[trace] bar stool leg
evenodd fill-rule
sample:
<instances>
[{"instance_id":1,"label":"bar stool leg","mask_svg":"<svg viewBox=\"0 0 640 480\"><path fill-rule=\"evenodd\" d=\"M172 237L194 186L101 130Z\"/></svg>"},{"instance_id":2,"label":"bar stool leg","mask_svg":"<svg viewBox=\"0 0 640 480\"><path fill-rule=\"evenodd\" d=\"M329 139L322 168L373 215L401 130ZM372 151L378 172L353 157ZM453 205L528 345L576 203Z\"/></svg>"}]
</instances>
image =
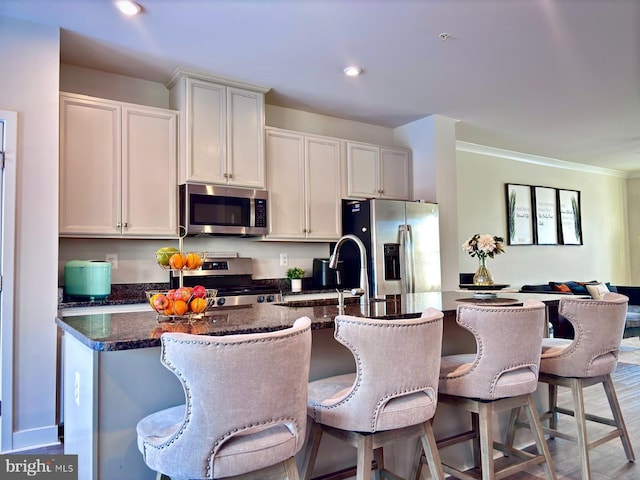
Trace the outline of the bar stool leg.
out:
<instances>
[{"instance_id":1,"label":"bar stool leg","mask_svg":"<svg viewBox=\"0 0 640 480\"><path fill-rule=\"evenodd\" d=\"M629 437L615 390L611 376L607 375L603 385L613 416L615 423L621 434L621 439L627 458L631 462L635 462L635 456L630 442Z\"/></svg>"},{"instance_id":2,"label":"bar stool leg","mask_svg":"<svg viewBox=\"0 0 640 480\"><path fill-rule=\"evenodd\" d=\"M420 439L430 471L432 479L444 480L444 474L442 467L432 426L432 419L424 423L425 434L420 437ZM416 478L414 475L410 478Z\"/></svg>"},{"instance_id":3,"label":"bar stool leg","mask_svg":"<svg viewBox=\"0 0 640 480\"><path fill-rule=\"evenodd\" d=\"M495 470L493 456L493 442L492 419L492 403L483 402L479 402L478 415L478 424L480 429L479 433L480 439L480 449L482 476L482 480L495 480Z\"/></svg>"},{"instance_id":4,"label":"bar stool leg","mask_svg":"<svg viewBox=\"0 0 640 480\"><path fill-rule=\"evenodd\" d=\"M571 378L569 381L572 394L575 411L575 418L577 430L577 434L579 453L581 461L581 475L583 480L589 480L591 477L589 459L589 450L587 440L587 435L586 416L582 386L580 380L576 378Z\"/></svg>"},{"instance_id":5,"label":"bar stool leg","mask_svg":"<svg viewBox=\"0 0 640 480\"><path fill-rule=\"evenodd\" d=\"M384 469L384 456L382 447L375 449L373 453L373 458L376 463L377 467L375 471L375 480L381 480L381 473Z\"/></svg>"},{"instance_id":6,"label":"bar stool leg","mask_svg":"<svg viewBox=\"0 0 640 480\"><path fill-rule=\"evenodd\" d=\"M549 427L556 431L557 427L558 418L556 410L557 406L557 385L549 383L548 386L548 396L550 416L549 421ZM555 438L552 434L549 438Z\"/></svg>"},{"instance_id":7,"label":"bar stool leg","mask_svg":"<svg viewBox=\"0 0 640 480\"><path fill-rule=\"evenodd\" d=\"M510 416L509 422L509 426L505 440L505 445L512 447L514 443L517 429L518 428L517 424L521 411L521 407L517 407L512 410ZM509 455L505 453L505 457Z\"/></svg>"},{"instance_id":8,"label":"bar stool leg","mask_svg":"<svg viewBox=\"0 0 640 480\"><path fill-rule=\"evenodd\" d=\"M542 427L532 395L528 395L527 404L525 408L531 430L533 434L539 454L544 454L545 460L544 467L549 480L556 480L555 471L548 446L544 438L544 434ZM517 408L518 412L521 408Z\"/></svg>"},{"instance_id":9,"label":"bar stool leg","mask_svg":"<svg viewBox=\"0 0 640 480\"><path fill-rule=\"evenodd\" d=\"M373 457L373 435L358 435L357 444L357 469L356 480L370 480Z\"/></svg>"},{"instance_id":10,"label":"bar stool leg","mask_svg":"<svg viewBox=\"0 0 640 480\"><path fill-rule=\"evenodd\" d=\"M474 466L478 469L481 465L481 442L480 435L479 414L475 412L471 412L471 431L475 432L475 436L472 441L472 449L474 462Z\"/></svg>"},{"instance_id":11,"label":"bar stool leg","mask_svg":"<svg viewBox=\"0 0 640 480\"><path fill-rule=\"evenodd\" d=\"M301 473L302 471L303 480L310 480L312 475L313 469L318 452L323 432L321 428L315 423L310 418L308 424L309 434L308 443L304 455Z\"/></svg>"}]
</instances>

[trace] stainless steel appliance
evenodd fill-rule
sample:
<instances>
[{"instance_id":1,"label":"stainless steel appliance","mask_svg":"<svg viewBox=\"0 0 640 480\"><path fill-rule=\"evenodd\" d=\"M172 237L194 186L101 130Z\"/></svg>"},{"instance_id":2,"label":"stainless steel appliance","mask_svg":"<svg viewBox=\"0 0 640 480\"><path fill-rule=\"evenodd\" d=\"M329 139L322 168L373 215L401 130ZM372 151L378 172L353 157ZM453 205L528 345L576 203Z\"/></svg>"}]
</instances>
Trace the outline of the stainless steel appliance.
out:
<instances>
[{"instance_id":1,"label":"stainless steel appliance","mask_svg":"<svg viewBox=\"0 0 640 480\"><path fill-rule=\"evenodd\" d=\"M182 271L183 286L203 285L207 288L214 288L218 290L215 306L234 306L249 305L257 303L270 303L282 301L282 296L278 287L274 285L260 284L253 281L252 277L253 271L251 258L239 257L208 256L203 260L202 270ZM178 288L180 280L180 272L170 271L170 288Z\"/></svg>"},{"instance_id":2,"label":"stainless steel appliance","mask_svg":"<svg viewBox=\"0 0 640 480\"><path fill-rule=\"evenodd\" d=\"M343 234L353 234L361 240L365 247L367 255L370 293L372 297L380 298L386 295L435 291L441 291L441 283L438 206L436 204L380 199L372 199L363 201L343 200L342 217ZM359 286L360 254L354 242L347 242L341 247L340 258L344 263L344 286L350 288Z\"/></svg>"},{"instance_id":3,"label":"stainless steel appliance","mask_svg":"<svg viewBox=\"0 0 640 480\"><path fill-rule=\"evenodd\" d=\"M329 259L314 258L313 262L312 283L315 287L324 288L333 288L341 286L342 282L342 278L344 271L344 266L343 262L339 262L336 269L329 268Z\"/></svg>"},{"instance_id":4,"label":"stainless steel appliance","mask_svg":"<svg viewBox=\"0 0 640 480\"><path fill-rule=\"evenodd\" d=\"M228 187L209 184L186 183L179 186L179 201L180 223L186 230L186 235L225 235L254 236L267 234L267 209L268 191Z\"/></svg>"}]
</instances>

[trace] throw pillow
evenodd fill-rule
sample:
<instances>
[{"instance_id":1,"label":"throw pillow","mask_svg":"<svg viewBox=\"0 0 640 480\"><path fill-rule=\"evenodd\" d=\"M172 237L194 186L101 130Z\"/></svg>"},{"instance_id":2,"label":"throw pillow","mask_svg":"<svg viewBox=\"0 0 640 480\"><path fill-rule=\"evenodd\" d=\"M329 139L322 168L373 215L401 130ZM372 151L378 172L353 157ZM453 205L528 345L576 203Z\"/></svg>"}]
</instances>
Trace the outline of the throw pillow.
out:
<instances>
[{"instance_id":1,"label":"throw pillow","mask_svg":"<svg viewBox=\"0 0 640 480\"><path fill-rule=\"evenodd\" d=\"M568 281L570 282L565 282L568 287L570 288L572 293L578 295L587 295L588 293L587 289L586 288L586 284L582 282L572 281ZM590 283L598 283L596 282L587 282Z\"/></svg>"},{"instance_id":2,"label":"throw pillow","mask_svg":"<svg viewBox=\"0 0 640 480\"><path fill-rule=\"evenodd\" d=\"M558 283L552 282L552 289L555 291L565 293L571 293L571 289L566 284L562 283Z\"/></svg>"},{"instance_id":3,"label":"throw pillow","mask_svg":"<svg viewBox=\"0 0 640 480\"><path fill-rule=\"evenodd\" d=\"M609 294L609 290L604 283L598 283L596 284L590 284L586 285L586 289L591 297L596 300L601 300L607 292Z\"/></svg>"}]
</instances>

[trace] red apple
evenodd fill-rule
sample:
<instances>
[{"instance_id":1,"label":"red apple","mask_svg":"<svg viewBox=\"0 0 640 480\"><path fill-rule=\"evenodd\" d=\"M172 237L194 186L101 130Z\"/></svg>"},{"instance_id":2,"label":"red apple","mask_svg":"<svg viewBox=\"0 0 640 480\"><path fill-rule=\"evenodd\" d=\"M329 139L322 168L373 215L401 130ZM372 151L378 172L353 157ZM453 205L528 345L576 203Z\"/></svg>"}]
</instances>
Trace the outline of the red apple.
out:
<instances>
[{"instance_id":1,"label":"red apple","mask_svg":"<svg viewBox=\"0 0 640 480\"><path fill-rule=\"evenodd\" d=\"M193 291L192 293L194 298L205 298L207 293L205 287L201 285L197 285L193 287Z\"/></svg>"},{"instance_id":2,"label":"red apple","mask_svg":"<svg viewBox=\"0 0 640 480\"><path fill-rule=\"evenodd\" d=\"M182 287L177 289L174 295L174 300L181 300L188 303L191 297L191 288L189 287Z\"/></svg>"},{"instance_id":3,"label":"red apple","mask_svg":"<svg viewBox=\"0 0 640 480\"><path fill-rule=\"evenodd\" d=\"M156 310L160 312L163 311L169 306L170 302L169 298L166 297L168 296L162 295L157 295L154 299L154 305L153 305Z\"/></svg>"}]
</instances>

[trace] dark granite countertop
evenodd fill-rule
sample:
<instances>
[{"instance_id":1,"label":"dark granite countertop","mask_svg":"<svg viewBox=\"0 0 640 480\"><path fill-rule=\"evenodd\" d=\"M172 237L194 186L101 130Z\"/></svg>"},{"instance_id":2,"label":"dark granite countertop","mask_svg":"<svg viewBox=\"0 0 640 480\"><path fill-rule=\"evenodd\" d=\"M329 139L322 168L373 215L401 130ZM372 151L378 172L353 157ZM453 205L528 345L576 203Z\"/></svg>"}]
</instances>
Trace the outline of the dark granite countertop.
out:
<instances>
[{"instance_id":1,"label":"dark granite countertop","mask_svg":"<svg viewBox=\"0 0 640 480\"><path fill-rule=\"evenodd\" d=\"M290 327L296 319L305 316L312 319L312 329L333 328L334 318L339 312L334 300L312 300L279 304L258 304L240 307L215 307L202 318L188 320L160 321L154 311L122 313L101 313L56 318L56 323L64 332L73 336L92 349L98 351L112 351L160 346L160 335L164 332L179 332L212 335L265 332ZM428 307L436 308L448 314L454 314L458 305L471 301L471 294L463 292L434 292L416 294L388 296L386 300L373 302L367 311L357 303L347 303L343 314L386 319L411 318L417 317ZM500 294L499 298L509 303L522 301L529 298L538 299L547 303L558 302L558 295L515 294ZM475 303L496 304L495 301L474 301Z\"/></svg>"},{"instance_id":2,"label":"dark granite countertop","mask_svg":"<svg viewBox=\"0 0 640 480\"><path fill-rule=\"evenodd\" d=\"M58 305L59 309L87 307L92 307L141 304L147 302L147 300L145 292L151 290L165 290L169 289L169 283L140 283L136 284L112 284L111 289L111 294L103 299L73 298L65 294L62 301ZM282 294L288 296L293 296L309 294L336 293L336 289L321 289L311 286L301 292L291 292L289 284L277 285L282 287L281 290ZM266 282L255 282L262 285Z\"/></svg>"}]
</instances>

